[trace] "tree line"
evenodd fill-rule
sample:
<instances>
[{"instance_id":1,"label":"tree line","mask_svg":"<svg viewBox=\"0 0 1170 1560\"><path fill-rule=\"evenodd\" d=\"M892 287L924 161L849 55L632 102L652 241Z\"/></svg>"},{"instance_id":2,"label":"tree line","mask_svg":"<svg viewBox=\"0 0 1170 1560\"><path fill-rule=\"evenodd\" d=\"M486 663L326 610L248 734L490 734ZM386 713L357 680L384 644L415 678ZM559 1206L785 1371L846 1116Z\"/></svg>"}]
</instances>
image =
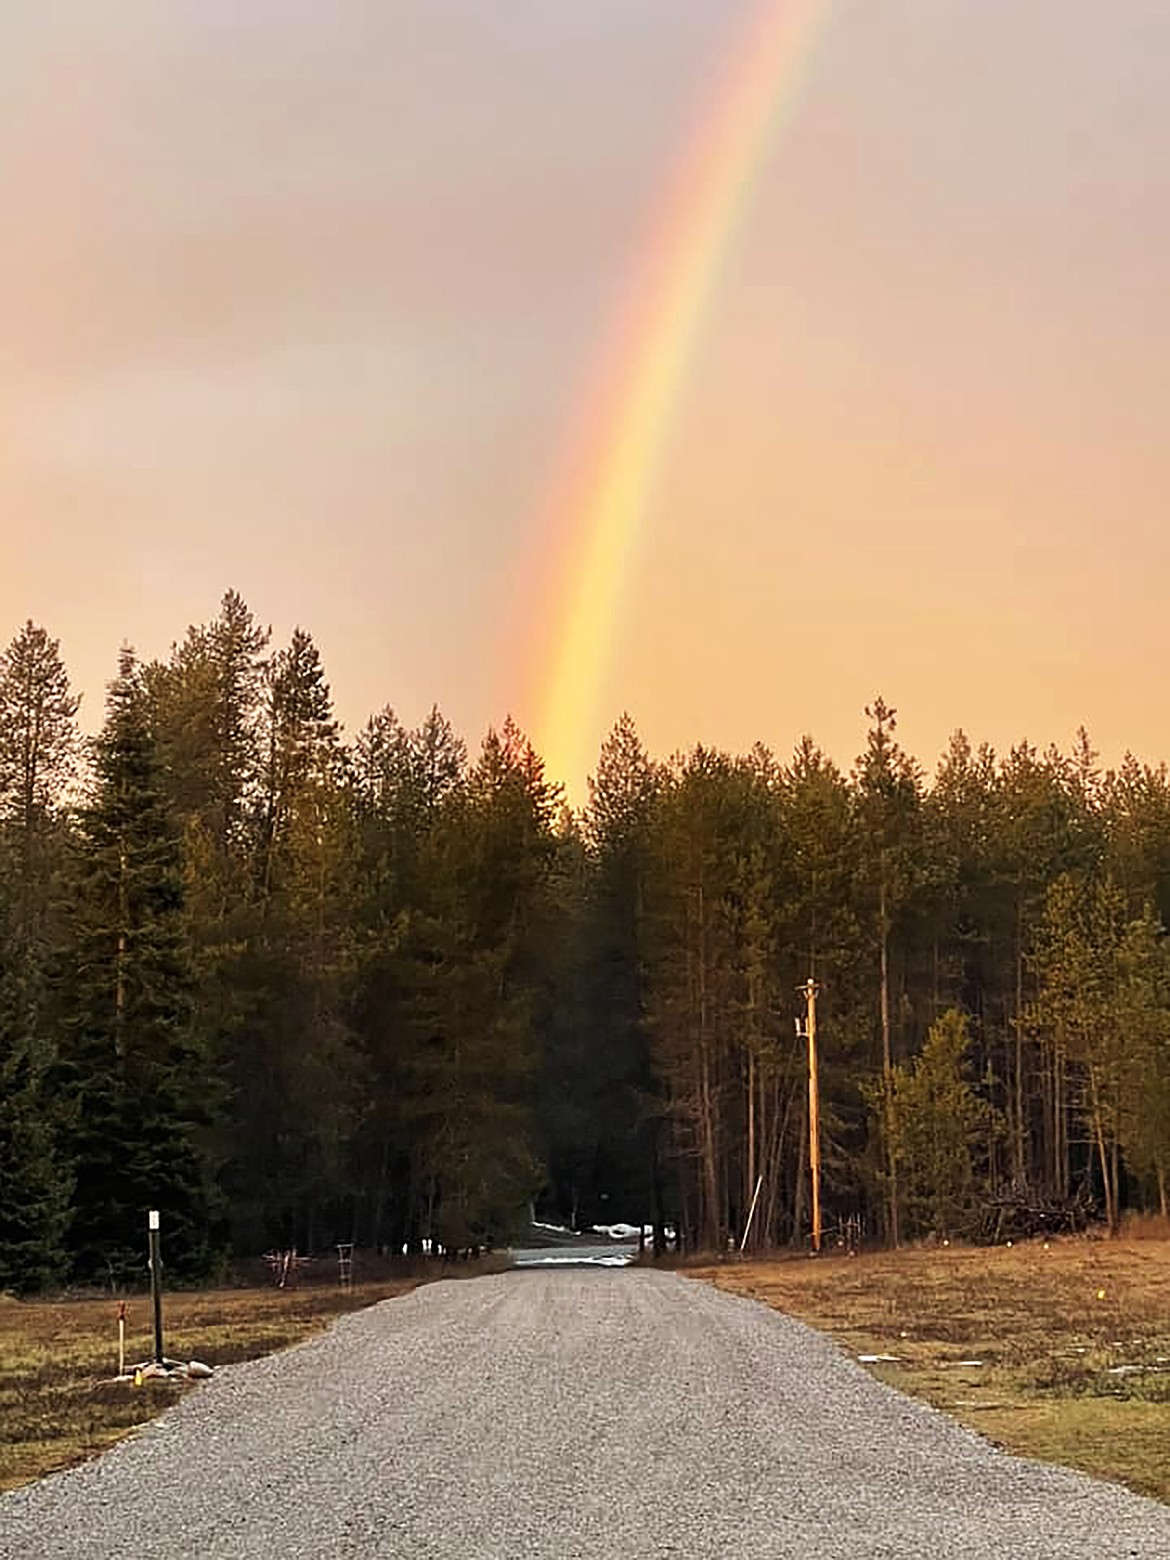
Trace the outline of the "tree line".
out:
<instances>
[{"instance_id":1,"label":"tree line","mask_svg":"<svg viewBox=\"0 0 1170 1560\"><path fill-rule=\"evenodd\" d=\"M1021 744L1002 756L956 732L930 780L898 743L895 710L876 700L857 762L845 773L806 736L786 763L759 746L739 757L702 747L658 762L624 715L603 743L585 807L573 813L512 721L488 733L475 757L437 709L411 730L387 706L344 741L317 646L301 628L281 647L232 591L210 623L191 627L165 660L142 662L124 648L97 738L86 742L57 641L29 622L0 655L0 1289L121 1280L140 1271L143 1210L165 1208L169 1266L192 1279L273 1245L313 1250L341 1240L396 1251L491 1245L522 1226L532 1207L579 1227L623 1218L708 1249L741 1239L754 1192L753 1245L803 1244L809 1228L807 1073L798 985L818 981L823 1198L830 1229L850 1218L881 1240L978 1234L990 1203L1010 1192L1060 1208L1077 1197L1116 1229L1126 1208L1166 1208L1170 1143L1170 778L1132 758L1103 773L1083 731L1070 754Z\"/></svg>"}]
</instances>

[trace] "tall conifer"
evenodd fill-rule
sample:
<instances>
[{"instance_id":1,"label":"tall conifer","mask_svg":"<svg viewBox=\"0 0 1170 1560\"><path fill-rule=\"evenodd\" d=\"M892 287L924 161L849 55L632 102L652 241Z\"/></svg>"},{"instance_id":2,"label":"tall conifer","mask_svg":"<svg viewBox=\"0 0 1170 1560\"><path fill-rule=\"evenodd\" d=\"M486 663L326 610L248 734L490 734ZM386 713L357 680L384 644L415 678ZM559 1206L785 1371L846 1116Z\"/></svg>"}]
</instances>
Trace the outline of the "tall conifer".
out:
<instances>
[{"instance_id":1,"label":"tall conifer","mask_svg":"<svg viewBox=\"0 0 1170 1560\"><path fill-rule=\"evenodd\" d=\"M72 1179L62 1146L60 1114L48 1080L55 1057L54 1039L45 1009L48 949L53 936L52 884L59 865L64 797L79 746L75 720L79 701L72 693L56 640L29 621L0 656L0 1288L33 1289L59 1278L66 1262L64 1244Z\"/></svg>"},{"instance_id":2,"label":"tall conifer","mask_svg":"<svg viewBox=\"0 0 1170 1560\"><path fill-rule=\"evenodd\" d=\"M145 1212L154 1206L165 1213L168 1264L191 1275L207 1270L214 1241L211 1167L206 1137L216 1093L193 1023L192 973L183 920L182 870L176 829L165 805L140 672L130 651L122 652L118 678L110 686L106 723L97 743L95 791L81 814L71 887L72 916L62 964L63 1063L72 1114L71 1145L77 1172L73 1242L75 1272L86 1279L114 1276L140 1265Z\"/></svg>"}]
</instances>

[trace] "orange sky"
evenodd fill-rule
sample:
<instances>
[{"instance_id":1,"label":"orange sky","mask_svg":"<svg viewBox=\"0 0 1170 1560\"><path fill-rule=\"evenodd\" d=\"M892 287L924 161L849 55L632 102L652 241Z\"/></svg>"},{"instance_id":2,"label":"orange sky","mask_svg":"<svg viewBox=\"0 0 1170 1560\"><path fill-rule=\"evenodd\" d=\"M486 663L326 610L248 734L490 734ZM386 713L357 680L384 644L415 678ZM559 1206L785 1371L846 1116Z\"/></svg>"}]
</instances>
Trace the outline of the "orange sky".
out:
<instances>
[{"instance_id":1,"label":"orange sky","mask_svg":"<svg viewBox=\"0 0 1170 1560\"><path fill-rule=\"evenodd\" d=\"M591 0L590 5L416 0L370 6L72 0L44 20L0 18L0 114L7 223L0 263L0 511L5 516L0 636L31 615L57 636L92 723L122 638L158 655L232 585L283 635L300 621L316 635L347 727L387 700L413 721L437 700L472 743L510 709L531 727L547 644L536 634L556 525L547 503L597 357L743 5L727 0ZM1170 484L1170 10L1159 0L840 0L794 116L773 148L705 319L611 644L600 729L628 707L656 753L702 740L740 750L759 738L785 754L806 729L846 764L863 743L863 705L880 689L900 710L900 735L930 766L955 724L1002 746L1021 737L1066 743L1084 721L1104 755L1170 756L1170 725L1160 700Z\"/></svg>"}]
</instances>

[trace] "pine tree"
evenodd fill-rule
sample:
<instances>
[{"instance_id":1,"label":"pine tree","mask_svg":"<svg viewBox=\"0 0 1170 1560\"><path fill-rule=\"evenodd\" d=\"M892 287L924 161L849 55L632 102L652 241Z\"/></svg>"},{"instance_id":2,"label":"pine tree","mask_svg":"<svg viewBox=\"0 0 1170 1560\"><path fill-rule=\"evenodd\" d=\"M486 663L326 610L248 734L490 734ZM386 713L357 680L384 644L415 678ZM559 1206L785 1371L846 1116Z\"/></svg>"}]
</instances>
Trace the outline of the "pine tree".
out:
<instances>
[{"instance_id":1,"label":"pine tree","mask_svg":"<svg viewBox=\"0 0 1170 1560\"><path fill-rule=\"evenodd\" d=\"M752 923L759 908L760 857L754 856L758 781L751 770L722 753L700 747L676 764L661 792L652 839L653 867L647 883L647 1018L655 1070L678 1168L678 1200L682 1226L706 1249L722 1249L732 1227L742 1223L745 1168L744 1012L755 998L754 1041L766 1044L769 1001L763 986L751 987L752 972L759 969L759 926ZM745 897L744 888L753 875L757 880Z\"/></svg>"},{"instance_id":2,"label":"pine tree","mask_svg":"<svg viewBox=\"0 0 1170 1560\"><path fill-rule=\"evenodd\" d=\"M651 817L659 779L629 716L623 715L602 745L596 776L591 777L583 830L562 829L559 879L565 930L554 947L559 995L543 1058L540 1113L555 1213L575 1226L606 1222L615 1198L623 1198L627 1219L655 1223L659 1245L664 1222L660 1134L645 1021L645 890Z\"/></svg>"},{"instance_id":3,"label":"pine tree","mask_svg":"<svg viewBox=\"0 0 1170 1560\"><path fill-rule=\"evenodd\" d=\"M414 913L404 949L407 1029L404 1063L405 1121L423 1229L450 1247L499 1239L521 1218L541 1183L533 1142L533 1086L538 1061L542 978L548 946L549 882L556 856L553 820L559 799L531 745L509 719L500 732L488 731L478 760L458 789L450 792L427 842L427 900Z\"/></svg>"},{"instance_id":4,"label":"pine tree","mask_svg":"<svg viewBox=\"0 0 1170 1560\"><path fill-rule=\"evenodd\" d=\"M813 975L822 988L819 1001L821 1108L822 1196L827 1215L858 1213L868 1204L867 1146L872 1124L858 1084L871 1066L875 966L856 805L846 778L806 734L782 774L777 798L784 850L779 876L785 995ZM803 1159L808 1133L805 1055L800 1047L787 1055L787 1078L772 1113L779 1111L787 1232L794 1240L803 1239L810 1192Z\"/></svg>"},{"instance_id":5,"label":"pine tree","mask_svg":"<svg viewBox=\"0 0 1170 1560\"><path fill-rule=\"evenodd\" d=\"M6 816L17 826L26 859L34 848L37 825L59 800L62 786L71 777L78 744L75 720L80 701L70 690L68 676L59 655L59 643L30 620L0 656L0 799Z\"/></svg>"},{"instance_id":6,"label":"pine tree","mask_svg":"<svg viewBox=\"0 0 1170 1560\"><path fill-rule=\"evenodd\" d=\"M1121 1205L1121 1153L1127 1138L1140 1157L1158 1166L1160 1133L1146 1125L1161 1127L1167 1023L1165 968L1160 925L1150 911L1134 921L1127 918L1124 895L1114 884L1098 876L1080 877L1066 872L1051 885L1030 959L1040 987L1029 1014L1031 1025L1050 1047L1069 1086L1059 1097L1077 1110L1087 1131L1111 1233L1119 1228ZM1068 1123L1062 1122L1062 1137L1069 1142Z\"/></svg>"},{"instance_id":7,"label":"pine tree","mask_svg":"<svg viewBox=\"0 0 1170 1560\"><path fill-rule=\"evenodd\" d=\"M60 1114L49 1076L55 1060L54 1037L45 1012L48 951L54 932L52 884L58 869L63 837L62 809L79 747L75 719L79 700L72 695L56 642L30 621L0 656L0 1286L29 1291L51 1283L63 1274L72 1177L62 1145Z\"/></svg>"},{"instance_id":8,"label":"pine tree","mask_svg":"<svg viewBox=\"0 0 1170 1560\"><path fill-rule=\"evenodd\" d=\"M892 1144L899 1171L911 1235L972 1236L978 1224L978 1190L989 1131L989 1111L970 1081L970 1038L966 1016L952 1008L931 1026L922 1050L912 1063L893 1068L891 1118Z\"/></svg>"},{"instance_id":9,"label":"pine tree","mask_svg":"<svg viewBox=\"0 0 1170 1560\"><path fill-rule=\"evenodd\" d=\"M920 835L921 777L916 765L895 740L896 711L879 696L865 711L873 723L867 735L867 748L856 764L854 777L863 865L873 895L880 965L879 1002L883 1091L882 1133L887 1197L887 1230L893 1245L898 1245L900 1212L897 1162L893 1147L893 1046L891 942L898 914L909 901L918 883L921 866L918 849Z\"/></svg>"},{"instance_id":10,"label":"pine tree","mask_svg":"<svg viewBox=\"0 0 1170 1560\"><path fill-rule=\"evenodd\" d=\"M233 858L244 854L248 808L254 803L259 774L259 718L265 666L263 654L270 638L238 594L231 590L223 596L218 617L209 624L190 627L183 641L174 647L168 662L148 665L141 674L149 700L151 729L156 737L166 792L171 806L210 868L215 891L222 895L232 890L225 880L233 874Z\"/></svg>"},{"instance_id":11,"label":"pine tree","mask_svg":"<svg viewBox=\"0 0 1170 1560\"><path fill-rule=\"evenodd\" d=\"M56 867L60 841L60 816L66 788L73 776L79 744L76 722L79 699L72 694L57 642L29 621L0 657L0 849L10 893L5 897L9 976L0 1026L8 1031L11 1045L43 1052L45 1036L39 1019L50 908L49 885Z\"/></svg>"},{"instance_id":12,"label":"pine tree","mask_svg":"<svg viewBox=\"0 0 1170 1560\"><path fill-rule=\"evenodd\" d=\"M68 1266L66 1240L71 1218L70 1195L73 1183L60 1153L58 1121L51 1094L34 1072L28 1058L9 1058L0 1067L0 1291L31 1292L49 1287L64 1277Z\"/></svg>"},{"instance_id":13,"label":"pine tree","mask_svg":"<svg viewBox=\"0 0 1170 1560\"><path fill-rule=\"evenodd\" d=\"M6 1023L0 1047L0 1291L28 1292L47 1287L64 1276L68 1263L65 1240L69 1222L72 1179L62 1147L60 1113L50 1084L45 1042L32 1043L18 1024ZM19 960L11 934L0 879L0 1010L10 1019L26 1011L24 983L18 978Z\"/></svg>"},{"instance_id":14,"label":"pine tree","mask_svg":"<svg viewBox=\"0 0 1170 1560\"><path fill-rule=\"evenodd\" d=\"M419 1067L420 1011L432 999L422 993L429 984L430 958L448 927L449 853L445 845L448 824L458 813L467 749L436 707L418 729L406 729L388 705L368 721L351 748L347 769L354 828L355 867L349 908L355 959L351 1016L368 1086L354 1150L361 1237L370 1243L420 1249L431 1203L423 1166L422 1140L425 1134L417 1096L425 1087Z\"/></svg>"},{"instance_id":15,"label":"pine tree","mask_svg":"<svg viewBox=\"0 0 1170 1560\"><path fill-rule=\"evenodd\" d=\"M351 1240L354 1232L353 1144L366 1108L367 1079L350 1020L358 939L353 925L360 830L328 684L318 649L308 632L299 627L265 667L263 704L259 724L260 771L254 806L253 916L235 976L247 1019L230 1037L225 1066L236 1101L225 1172L236 1240L249 1247L275 1242L309 1248L324 1240Z\"/></svg>"},{"instance_id":16,"label":"pine tree","mask_svg":"<svg viewBox=\"0 0 1170 1560\"><path fill-rule=\"evenodd\" d=\"M1155 767L1139 763L1130 753L1126 755L1118 770L1107 773L1101 786L1100 813L1105 835L1105 853L1109 875L1125 893L1130 914L1139 914L1147 904L1152 905L1165 925L1170 919L1170 779L1165 764Z\"/></svg>"},{"instance_id":17,"label":"pine tree","mask_svg":"<svg viewBox=\"0 0 1170 1560\"><path fill-rule=\"evenodd\" d=\"M149 727L155 741L159 780L180 835L183 871L183 916L193 964L197 1042L218 1076L232 1077L237 1050L245 1043L255 1020L257 955L262 918L255 881L261 706L268 635L236 592L227 592L212 623L191 627L165 663L152 663L141 670ZM225 1116L216 1132L215 1157L229 1158L236 1139Z\"/></svg>"},{"instance_id":18,"label":"pine tree","mask_svg":"<svg viewBox=\"0 0 1170 1560\"><path fill-rule=\"evenodd\" d=\"M62 1070L71 1116L70 1148L77 1175L72 1242L75 1276L90 1280L121 1275L140 1266L145 1211L157 1206L166 1218L168 1265L187 1276L207 1272L215 1246L215 1212L207 1131L218 1103L217 1085L198 1042L192 1012L193 978L183 919L182 866L176 829L165 804L141 675L130 651L122 652L118 677L110 687L106 722L97 743L95 792L81 816L70 887L72 911L61 966Z\"/></svg>"},{"instance_id":19,"label":"pine tree","mask_svg":"<svg viewBox=\"0 0 1170 1560\"><path fill-rule=\"evenodd\" d=\"M281 888L282 857L298 803L313 786L333 777L337 754L337 723L333 716L331 695L318 650L310 635L298 626L286 648L273 656L266 669L266 694L262 725L263 750L260 799L259 884L265 899Z\"/></svg>"},{"instance_id":20,"label":"pine tree","mask_svg":"<svg viewBox=\"0 0 1170 1560\"><path fill-rule=\"evenodd\" d=\"M1016 1181L1037 1184L1059 1198L1069 1193L1068 1094L1064 1053L1051 1037L1028 1026L1027 1011L1035 995L1029 952L1044 915L1048 890L1064 873L1091 874L1101 857L1101 842L1076 781L1075 768L1052 749L1042 756L1027 743L1020 743L1000 765L991 808L988 857L993 890L990 923L998 1013L990 1016L1003 1035L1012 1171Z\"/></svg>"}]
</instances>

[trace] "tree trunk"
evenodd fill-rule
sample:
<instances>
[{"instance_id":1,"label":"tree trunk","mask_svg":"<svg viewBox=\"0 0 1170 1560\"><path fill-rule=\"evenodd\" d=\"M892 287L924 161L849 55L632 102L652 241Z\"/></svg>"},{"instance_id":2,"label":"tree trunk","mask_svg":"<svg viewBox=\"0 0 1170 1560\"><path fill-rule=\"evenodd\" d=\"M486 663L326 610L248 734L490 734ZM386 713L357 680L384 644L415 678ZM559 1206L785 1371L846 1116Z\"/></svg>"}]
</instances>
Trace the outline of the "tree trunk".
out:
<instances>
[{"instance_id":1,"label":"tree trunk","mask_svg":"<svg viewBox=\"0 0 1170 1560\"><path fill-rule=\"evenodd\" d=\"M1067 1054L1063 1035L1058 1035L1055 1044L1054 1108L1056 1135L1056 1159L1054 1168L1056 1173L1056 1193L1062 1200L1067 1198L1069 1191L1067 1083Z\"/></svg>"},{"instance_id":2,"label":"tree trunk","mask_svg":"<svg viewBox=\"0 0 1170 1560\"><path fill-rule=\"evenodd\" d=\"M1023 981L1024 963L1023 940L1023 905L1022 892L1018 891L1017 903L1016 968L1014 1029L1015 1033L1014 1080L1013 1158L1015 1178L1022 1184L1026 1177L1023 1071Z\"/></svg>"},{"instance_id":3,"label":"tree trunk","mask_svg":"<svg viewBox=\"0 0 1170 1560\"><path fill-rule=\"evenodd\" d=\"M755 1110L756 1067L754 1053L749 1051L746 1090L747 1122L747 1136L743 1207L745 1220L755 1186L757 1173L756 1127Z\"/></svg>"},{"instance_id":4,"label":"tree trunk","mask_svg":"<svg viewBox=\"0 0 1170 1560\"><path fill-rule=\"evenodd\" d=\"M766 1233L766 1243L778 1245L778 1198L780 1193L789 1117L792 1109L792 1096L790 1092L781 1111L780 1102L781 1082L779 1076L774 1080L771 1136L765 1153L763 1169L767 1191L763 1228Z\"/></svg>"},{"instance_id":5,"label":"tree trunk","mask_svg":"<svg viewBox=\"0 0 1170 1560\"><path fill-rule=\"evenodd\" d=\"M656 1258L661 1257L667 1249L666 1236L666 1222L664 1206L661 1167L656 1143L652 1149L651 1176L654 1228L654 1254Z\"/></svg>"},{"instance_id":6,"label":"tree trunk","mask_svg":"<svg viewBox=\"0 0 1170 1560\"><path fill-rule=\"evenodd\" d=\"M1041 1042L1039 1049L1039 1069L1041 1120L1040 1166L1042 1183L1046 1191L1054 1195L1057 1190L1058 1134L1056 1096L1056 1039Z\"/></svg>"},{"instance_id":7,"label":"tree trunk","mask_svg":"<svg viewBox=\"0 0 1170 1560\"><path fill-rule=\"evenodd\" d=\"M721 1228L715 1098L712 1067L707 958L707 931L704 887L701 876L697 888L697 946L696 950L699 1114L701 1169L701 1192L698 1227L698 1238L713 1250L719 1248Z\"/></svg>"},{"instance_id":8,"label":"tree trunk","mask_svg":"<svg viewBox=\"0 0 1170 1560\"><path fill-rule=\"evenodd\" d=\"M881 937L881 991L880 996L883 1063L884 1130L888 1184L889 1190L888 1225L891 1244L896 1248L900 1245L897 1168L893 1136L893 1077L890 1014L888 953L889 931L887 908L886 867L883 855L881 874L879 913Z\"/></svg>"},{"instance_id":9,"label":"tree trunk","mask_svg":"<svg viewBox=\"0 0 1170 1560\"><path fill-rule=\"evenodd\" d=\"M115 1048L119 1058L124 1055L123 1027L125 1008L125 971L127 952L128 895L126 882L127 866L127 852L124 842L119 846L118 913L118 934L115 976Z\"/></svg>"},{"instance_id":10,"label":"tree trunk","mask_svg":"<svg viewBox=\"0 0 1170 1560\"><path fill-rule=\"evenodd\" d=\"M1116 1128L1111 1138L1110 1149L1110 1156L1113 1196L1114 1222L1110 1232L1114 1235L1120 1234L1120 1185L1119 1162L1119 1144Z\"/></svg>"},{"instance_id":11,"label":"tree trunk","mask_svg":"<svg viewBox=\"0 0 1170 1560\"><path fill-rule=\"evenodd\" d=\"M803 1227L805 1214L807 1182L803 1167L799 1165L794 1180L792 1245L800 1245L803 1240ZM800 1109L797 1139L798 1143L807 1142L808 1122L808 1111L807 1096L803 1095Z\"/></svg>"},{"instance_id":12,"label":"tree trunk","mask_svg":"<svg viewBox=\"0 0 1170 1560\"><path fill-rule=\"evenodd\" d=\"M1097 1078L1095 1068L1090 1067L1089 1074L1092 1126L1102 1176L1106 1209L1106 1222L1111 1236L1117 1233L1116 1213L1116 1189L1111 1176L1110 1158L1107 1151Z\"/></svg>"},{"instance_id":13,"label":"tree trunk","mask_svg":"<svg viewBox=\"0 0 1170 1560\"><path fill-rule=\"evenodd\" d=\"M713 1251L719 1247L719 1221L718 1176L713 1093L710 1072L710 1059L704 1043L701 1050L701 1077L700 1086L703 1206L700 1211L700 1237Z\"/></svg>"}]
</instances>

